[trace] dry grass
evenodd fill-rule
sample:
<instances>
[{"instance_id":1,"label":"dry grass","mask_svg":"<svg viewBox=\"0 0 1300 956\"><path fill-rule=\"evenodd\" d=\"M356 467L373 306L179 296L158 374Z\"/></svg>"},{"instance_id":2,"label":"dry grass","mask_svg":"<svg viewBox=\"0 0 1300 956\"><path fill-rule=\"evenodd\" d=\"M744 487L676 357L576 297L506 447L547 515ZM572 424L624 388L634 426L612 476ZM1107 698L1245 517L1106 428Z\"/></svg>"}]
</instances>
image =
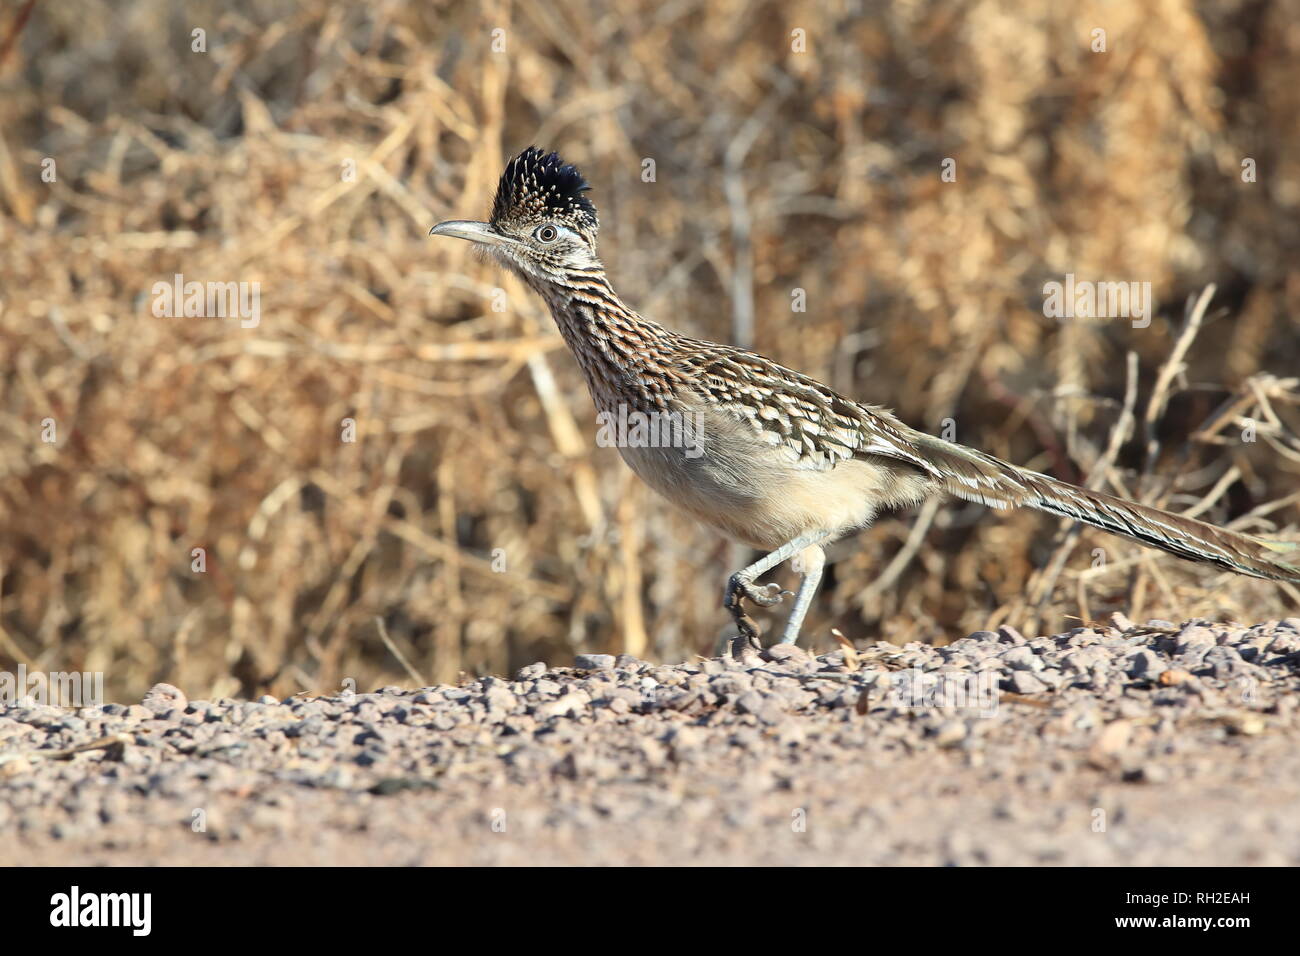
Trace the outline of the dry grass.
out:
<instances>
[{"instance_id":1,"label":"dry grass","mask_svg":"<svg viewBox=\"0 0 1300 956\"><path fill-rule=\"evenodd\" d=\"M114 698L167 678L195 695L312 689L496 671L582 647L672 658L711 649L724 626L719 585L741 555L655 500L595 438L594 412L574 366L536 300L453 245L423 239L433 221L485 212L503 157L531 141L559 149L596 183L604 257L623 296L645 313L698 336L743 342L932 431L953 418L958 439L1020 463L1261 531L1294 525L1300 456L1293 372L1300 367L1300 34L1300 2L1064 4L1047 1L866 4L852 17L813 3L707 1L540 4L191 2L147 0L131 4L38 2L0 69L0 576L0 666L103 670ZM1093 532L1063 538L1044 517L949 504L887 519L843 546L805 633L825 648L833 625L853 639L943 640L1001 621L1053 628L1118 607L1134 616L1259 618L1295 612L1297 592L1196 568ZM1152 324L1043 318L1042 283L1065 275L1151 282L1161 309ZM261 282L262 323L153 317L150 288L177 272L195 281ZM1157 380L1183 329L1184 300L1212 281L1220 290L1148 420ZM0 42L27 4L0 3ZM1109 444L1128 397L1133 437ZM207 28L208 53L190 52L192 28ZM1257 160L1258 183L1240 181L1241 158ZM1095 26L1107 29L1108 53L1088 49ZM958 160L957 183L939 181L944 157ZM1239 440L1246 417L1259 420L1259 441ZM207 549L207 573L190 571L194 547ZM807 31L808 53L790 51L794 28ZM806 290L807 313L791 312L792 289ZM357 421L357 442L340 441L344 418ZM56 420L57 442L40 441L43 419ZM642 159L656 160L656 183L641 181ZM44 158L57 161L57 182L41 181Z\"/></svg>"}]
</instances>

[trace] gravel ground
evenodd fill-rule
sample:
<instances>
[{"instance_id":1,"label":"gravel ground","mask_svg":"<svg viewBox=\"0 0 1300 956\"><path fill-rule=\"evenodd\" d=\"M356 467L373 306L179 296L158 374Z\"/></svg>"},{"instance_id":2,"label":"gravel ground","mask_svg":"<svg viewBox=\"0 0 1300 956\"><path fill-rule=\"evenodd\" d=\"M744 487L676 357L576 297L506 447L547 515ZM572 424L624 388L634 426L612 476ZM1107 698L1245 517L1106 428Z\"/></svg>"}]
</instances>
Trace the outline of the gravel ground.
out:
<instances>
[{"instance_id":1,"label":"gravel ground","mask_svg":"<svg viewBox=\"0 0 1300 956\"><path fill-rule=\"evenodd\" d=\"M22 838L0 842L0 863L211 864L1283 864L1300 864L1300 617L1246 627L1209 622L1134 624L1116 614L1110 627L1028 640L1011 628L973 634L946 647L880 645L813 658L795 647L667 666L599 655L579 656L569 668L532 664L510 679L487 677L461 686L281 700L188 700L179 689L160 683L140 703L77 711L45 706L0 706L0 827Z\"/></svg>"}]
</instances>

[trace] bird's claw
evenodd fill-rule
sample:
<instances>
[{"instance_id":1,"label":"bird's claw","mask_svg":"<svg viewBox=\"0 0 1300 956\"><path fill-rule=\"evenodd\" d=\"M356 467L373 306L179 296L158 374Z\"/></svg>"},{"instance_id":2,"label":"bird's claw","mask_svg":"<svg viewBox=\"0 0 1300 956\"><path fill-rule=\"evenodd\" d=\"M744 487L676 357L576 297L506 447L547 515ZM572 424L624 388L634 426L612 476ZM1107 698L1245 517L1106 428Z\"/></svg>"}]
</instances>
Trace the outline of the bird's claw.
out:
<instances>
[{"instance_id":1,"label":"bird's claw","mask_svg":"<svg viewBox=\"0 0 1300 956\"><path fill-rule=\"evenodd\" d=\"M785 595L792 592L783 591L778 584L758 585L751 581L742 580L738 575L731 579L726 595L725 606L735 621L739 632L737 643L733 645L733 651L740 647L761 648L760 632L755 622L744 612L743 601L748 600L759 606L770 607L781 603Z\"/></svg>"},{"instance_id":2,"label":"bird's claw","mask_svg":"<svg viewBox=\"0 0 1300 956\"><path fill-rule=\"evenodd\" d=\"M765 607L770 607L781 603L785 595L792 592L783 591L779 584L771 583L764 585L759 585L752 583L745 583L741 589L745 597L757 605Z\"/></svg>"}]
</instances>

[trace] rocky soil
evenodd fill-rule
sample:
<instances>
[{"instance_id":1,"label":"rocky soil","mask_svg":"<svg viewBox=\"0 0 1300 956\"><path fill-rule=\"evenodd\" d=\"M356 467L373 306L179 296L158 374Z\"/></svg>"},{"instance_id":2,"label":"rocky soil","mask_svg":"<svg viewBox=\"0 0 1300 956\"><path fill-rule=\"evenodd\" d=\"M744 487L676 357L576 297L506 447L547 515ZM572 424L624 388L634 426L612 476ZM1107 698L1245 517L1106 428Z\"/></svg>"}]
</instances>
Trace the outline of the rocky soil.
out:
<instances>
[{"instance_id":1,"label":"rocky soil","mask_svg":"<svg viewBox=\"0 0 1300 956\"><path fill-rule=\"evenodd\" d=\"M20 837L0 842L0 864L539 864L1300 864L1300 617L1248 627L1211 622L1133 624L1117 614L1111 626L1028 640L1012 629L977 633L944 647L879 645L816 657L785 647L669 666L598 655L580 656L567 668L533 664L510 678L488 677L460 686L280 700L189 700L179 689L160 683L140 703L74 711L24 702L0 706L0 829Z\"/></svg>"}]
</instances>

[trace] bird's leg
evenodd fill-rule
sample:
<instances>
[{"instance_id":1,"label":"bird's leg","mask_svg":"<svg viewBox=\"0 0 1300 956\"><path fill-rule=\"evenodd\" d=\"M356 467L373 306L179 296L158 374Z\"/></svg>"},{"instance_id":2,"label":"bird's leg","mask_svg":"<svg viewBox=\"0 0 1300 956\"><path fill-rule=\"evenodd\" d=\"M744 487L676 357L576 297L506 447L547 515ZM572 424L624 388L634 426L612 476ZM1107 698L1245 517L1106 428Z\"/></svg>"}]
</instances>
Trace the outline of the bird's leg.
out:
<instances>
[{"instance_id":1,"label":"bird's leg","mask_svg":"<svg viewBox=\"0 0 1300 956\"><path fill-rule=\"evenodd\" d=\"M825 565L825 553L821 545L814 545L805 549L793 562L794 569L802 573L801 581L792 610L787 620L780 643L789 644L797 642L801 626L820 583Z\"/></svg>"},{"instance_id":2,"label":"bird's leg","mask_svg":"<svg viewBox=\"0 0 1300 956\"><path fill-rule=\"evenodd\" d=\"M794 539L732 575L724 593L724 606L735 620L742 639L751 644L758 643L759 633L758 628L745 612L742 603L745 598L761 606L773 606L781 601L782 593L776 584L762 589L754 584L758 577L794 555L818 543L828 535L824 532L813 532ZM816 575L820 578L820 565ZM811 600L811 592L806 599ZM776 588L775 594L770 588ZM807 610L806 604L803 613Z\"/></svg>"}]
</instances>

